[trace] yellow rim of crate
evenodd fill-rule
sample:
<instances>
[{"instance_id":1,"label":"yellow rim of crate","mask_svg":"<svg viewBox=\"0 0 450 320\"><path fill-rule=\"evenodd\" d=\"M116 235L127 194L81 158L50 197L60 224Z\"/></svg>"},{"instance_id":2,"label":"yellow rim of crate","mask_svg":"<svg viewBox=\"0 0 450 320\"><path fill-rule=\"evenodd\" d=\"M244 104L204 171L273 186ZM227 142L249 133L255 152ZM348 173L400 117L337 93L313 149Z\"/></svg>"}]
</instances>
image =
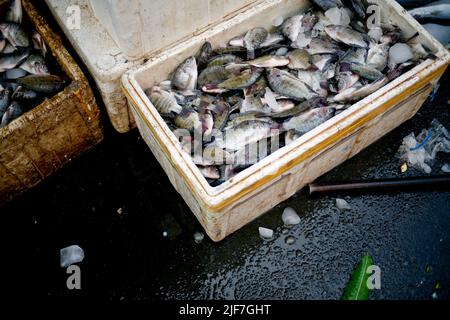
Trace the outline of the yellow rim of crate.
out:
<instances>
[{"instance_id":1,"label":"yellow rim of crate","mask_svg":"<svg viewBox=\"0 0 450 320\"><path fill-rule=\"evenodd\" d=\"M421 79L402 92L388 100L370 113L360 118L342 130L313 147L308 149L299 156L278 169L275 173L263 177L251 185L246 187L238 193L232 195L215 205L211 205L204 201L203 197L197 192L195 187L187 176L179 166L171 161L171 163L183 178L186 184L192 193L196 195L196 199L202 201L205 207L211 212L217 212L232 204L237 200L254 191L268 182L299 164L299 163L324 150L331 145L339 141L349 133L360 127L411 95L415 92L423 88L427 83L443 74L448 64L448 62L436 70ZM170 154L169 148L163 144L153 127L139 108L133 107L138 104L123 87L126 96L132 103L131 107L138 113L140 117L146 124L155 139L164 151L166 155ZM282 156L284 157L301 147L301 146L331 128L327 127L311 138ZM151 109L146 106L147 110L152 116L154 121L162 127L167 125L160 122ZM134 92L140 99L142 104L145 104L139 92L130 81L128 81ZM214 197L219 194L213 195L209 194L205 188L202 189L208 196ZM198 180L197 174L191 172L201 186L203 185ZM167 136L166 130L162 130L170 142L171 138ZM347 115L342 121L348 118L356 112ZM398 84L397 87L401 85L409 79L405 79L402 83ZM370 102L381 99L383 95ZM248 178L247 176L239 180L244 180ZM431 68L434 64L425 68ZM265 166L254 173L262 170ZM176 148L173 142L172 147ZM367 104L360 107L367 106Z\"/></svg>"}]
</instances>

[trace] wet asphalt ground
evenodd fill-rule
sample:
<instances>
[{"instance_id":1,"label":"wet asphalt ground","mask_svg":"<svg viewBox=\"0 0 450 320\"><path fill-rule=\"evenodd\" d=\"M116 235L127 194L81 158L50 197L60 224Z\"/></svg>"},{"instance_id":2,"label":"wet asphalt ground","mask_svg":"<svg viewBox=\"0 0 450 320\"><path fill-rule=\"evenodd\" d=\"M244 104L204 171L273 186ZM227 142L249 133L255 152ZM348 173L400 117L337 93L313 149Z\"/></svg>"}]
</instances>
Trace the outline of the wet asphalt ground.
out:
<instances>
[{"instance_id":1,"label":"wet asphalt ground","mask_svg":"<svg viewBox=\"0 0 450 320\"><path fill-rule=\"evenodd\" d=\"M117 134L104 118L106 125L105 141L32 190L0 209L2 234L7 235L3 264L12 271L4 274L2 280L10 280L20 296L43 297L82 297L118 300L201 299L339 299L357 262L367 251L381 270L381 289L370 292L370 299L450 299L450 191L436 191L350 196L342 195L353 208L341 213L335 206L335 197L310 198L301 192L219 243L214 243L207 238L197 245L192 235L202 228L176 191L136 130L128 134ZM434 117L450 130L450 71L441 79L441 86L434 101L427 101L416 116L390 133L356 156L322 177L318 181L382 178L425 175L413 169L401 174L396 153L404 136L428 127ZM59 266L59 249L74 244L80 245L85 251L85 258L80 264L82 289L71 291L66 288L67 271ZM281 214L286 205L295 208L301 218L300 224L288 229L282 227ZM260 239L258 232L259 225L276 230L274 240L267 242ZM444 162L450 163L450 156L440 154L433 169L433 174L441 174L440 169ZM43 5L37 5L49 24L58 29ZM288 236L296 240L291 244L285 243Z\"/></svg>"},{"instance_id":2,"label":"wet asphalt ground","mask_svg":"<svg viewBox=\"0 0 450 320\"><path fill-rule=\"evenodd\" d=\"M434 299L450 299L450 191L435 191L352 196L343 196L353 208L341 213L335 206L335 197L308 198L302 191L218 244L206 238L198 245L192 235L202 228L171 184L136 130L128 134L116 134L107 126L106 138L98 147L86 154L34 189L2 208L3 227L13 231L12 249L21 256L12 264L26 268L33 265L33 273L22 272L20 277L27 285L29 294L40 296L79 296L112 299L339 299L356 263L365 252L370 253L381 270L381 290L371 291L370 299ZM442 79L438 94L433 102L427 101L416 116L356 156L319 179L325 181L423 175L412 168L401 176L396 152L404 136L428 127L434 117L450 129L449 72ZM75 292L66 288L67 271L59 266L59 249L76 243L84 249L86 256L80 265L82 276L82 289ZM286 205L295 208L301 217L301 223L289 229L282 227L281 214ZM258 232L259 225L276 230L274 240L267 242L260 239ZM441 154L433 168L433 174L440 174L441 163L450 161L449 155ZM286 244L286 237L294 237L294 244Z\"/></svg>"}]
</instances>

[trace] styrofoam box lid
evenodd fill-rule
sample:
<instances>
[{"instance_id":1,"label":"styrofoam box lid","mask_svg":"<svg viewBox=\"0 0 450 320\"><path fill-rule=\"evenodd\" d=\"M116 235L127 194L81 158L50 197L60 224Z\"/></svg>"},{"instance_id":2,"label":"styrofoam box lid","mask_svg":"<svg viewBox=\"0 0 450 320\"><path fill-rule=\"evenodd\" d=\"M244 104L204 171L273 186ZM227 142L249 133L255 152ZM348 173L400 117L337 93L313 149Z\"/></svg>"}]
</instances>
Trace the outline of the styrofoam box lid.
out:
<instances>
[{"instance_id":1,"label":"styrofoam box lid","mask_svg":"<svg viewBox=\"0 0 450 320\"><path fill-rule=\"evenodd\" d=\"M147 53L156 51L182 39L192 35L206 27L222 20L227 16L240 10L258 1L256 0L179 0L175 1L159 0L89 0L94 14L99 20L124 54L131 59L142 57Z\"/></svg>"},{"instance_id":2,"label":"styrofoam box lid","mask_svg":"<svg viewBox=\"0 0 450 320\"><path fill-rule=\"evenodd\" d=\"M95 15L93 9L97 12L102 7L96 7L87 0L45 0L54 16L95 79L105 85L116 80L126 71L140 64L145 60L171 46L194 35L200 33L218 23L251 7L263 0L191 0L143 1L135 0L131 1L103 0L105 4L116 2L126 4L129 9L117 6L112 12L120 12L128 14L136 11L136 3L141 3L143 10L139 13L140 25L144 26L145 30L141 36L142 41L146 39L148 51L138 59L131 59L116 42L111 34L127 34L129 28L135 23L128 20L128 24L123 22L118 15L104 14L101 22ZM74 28L70 27L71 8L79 8L81 19L80 28ZM107 31L108 25L115 26L113 31ZM112 94L116 88L112 85L110 89ZM100 6L102 1L94 1Z\"/></svg>"}]
</instances>

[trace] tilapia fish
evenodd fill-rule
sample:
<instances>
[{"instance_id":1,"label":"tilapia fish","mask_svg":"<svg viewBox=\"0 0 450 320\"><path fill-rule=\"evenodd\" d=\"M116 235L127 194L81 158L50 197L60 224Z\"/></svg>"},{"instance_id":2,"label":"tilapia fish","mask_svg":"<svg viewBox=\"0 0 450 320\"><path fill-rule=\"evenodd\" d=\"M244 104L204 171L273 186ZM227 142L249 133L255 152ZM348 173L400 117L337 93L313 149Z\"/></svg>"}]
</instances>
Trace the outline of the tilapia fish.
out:
<instances>
[{"instance_id":1,"label":"tilapia fish","mask_svg":"<svg viewBox=\"0 0 450 320\"><path fill-rule=\"evenodd\" d=\"M10 0L0 2L1 15L0 28L0 76L2 83L0 87L0 119L2 128L39 104L43 99L48 98L65 87L67 83L66 78L57 64L51 61L52 57L46 54L48 50L44 40L38 32L30 28L31 24L23 19L22 0ZM51 65L51 71L48 66L49 61ZM55 71L59 74L51 74Z\"/></svg>"},{"instance_id":2,"label":"tilapia fish","mask_svg":"<svg viewBox=\"0 0 450 320\"><path fill-rule=\"evenodd\" d=\"M361 100L380 89L390 81L429 57L430 53L420 37L403 34L400 28L384 21L380 25L369 28L366 23L369 19L369 2L360 0L313 0L311 8L286 17L273 17L271 30L256 26L230 39L220 39L228 45L215 48L208 42L203 44L195 56L188 57L173 71L171 80L163 82L146 93L172 129L177 133L182 129L189 133L182 144L184 150L191 154L201 173L213 187L232 178L240 171L260 161L285 144L289 144L336 115L346 111L352 104ZM190 145L194 145L203 152L190 152ZM202 137L202 141L195 141L199 132ZM441 8L442 4L428 5Z\"/></svg>"}]
</instances>

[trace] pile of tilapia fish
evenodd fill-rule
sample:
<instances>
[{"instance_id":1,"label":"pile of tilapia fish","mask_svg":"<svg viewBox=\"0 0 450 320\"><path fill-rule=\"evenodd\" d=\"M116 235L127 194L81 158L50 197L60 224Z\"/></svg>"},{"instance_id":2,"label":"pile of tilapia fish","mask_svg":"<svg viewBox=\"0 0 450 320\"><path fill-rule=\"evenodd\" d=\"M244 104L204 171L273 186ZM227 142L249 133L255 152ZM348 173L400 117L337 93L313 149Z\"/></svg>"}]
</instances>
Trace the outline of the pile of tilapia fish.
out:
<instances>
[{"instance_id":1,"label":"pile of tilapia fish","mask_svg":"<svg viewBox=\"0 0 450 320\"><path fill-rule=\"evenodd\" d=\"M397 26L381 26L368 29L366 25L366 9L364 4L357 0L315 0L313 8L285 20L281 17L274 17L272 30L258 27L230 40L228 44L214 49L207 41L202 47L196 57L189 57L173 73L169 79L145 91L149 99L166 121L178 138L184 150L191 154L195 163L211 185L215 186L231 178L234 174L259 161L272 152L288 144L379 89L429 56L428 50L418 42L417 35L405 40ZM266 142L266 152L261 152L260 142ZM200 143L196 142L196 133L202 137ZM279 139L275 145L273 137ZM196 150L200 146L200 157Z\"/></svg>"},{"instance_id":2,"label":"pile of tilapia fish","mask_svg":"<svg viewBox=\"0 0 450 320\"><path fill-rule=\"evenodd\" d=\"M22 5L20 0L14 0L12 1L0 1L0 13L1 17L0 30L0 128L4 127L27 111L32 109L48 96L64 87L64 81L59 75L51 75L47 66L48 57L46 46L40 35L35 31L28 32L22 26Z\"/></svg>"}]
</instances>

